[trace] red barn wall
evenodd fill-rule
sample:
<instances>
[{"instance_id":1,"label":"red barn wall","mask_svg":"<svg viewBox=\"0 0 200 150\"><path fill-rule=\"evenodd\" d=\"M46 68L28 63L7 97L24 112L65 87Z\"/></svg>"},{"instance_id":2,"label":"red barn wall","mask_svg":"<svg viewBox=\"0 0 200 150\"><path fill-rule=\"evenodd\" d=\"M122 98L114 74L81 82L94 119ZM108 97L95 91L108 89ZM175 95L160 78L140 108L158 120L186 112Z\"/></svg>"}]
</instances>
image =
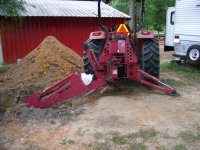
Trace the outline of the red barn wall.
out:
<instances>
[{"instance_id":1,"label":"red barn wall","mask_svg":"<svg viewBox=\"0 0 200 150\"><path fill-rule=\"evenodd\" d=\"M63 17L26 17L21 25L18 25L13 28L9 29L5 29L1 34L4 63L15 63L19 59L23 58L25 56L40 44L43 39L47 36L51 35L56 37L59 41L66 45L75 51L81 56L83 51L83 44L88 38L90 32L95 31L99 29L97 21L97 18L78 18L69 17L71 18ZM111 18L104 18L103 23L110 29L112 25L123 23L125 19Z\"/></svg>"}]
</instances>

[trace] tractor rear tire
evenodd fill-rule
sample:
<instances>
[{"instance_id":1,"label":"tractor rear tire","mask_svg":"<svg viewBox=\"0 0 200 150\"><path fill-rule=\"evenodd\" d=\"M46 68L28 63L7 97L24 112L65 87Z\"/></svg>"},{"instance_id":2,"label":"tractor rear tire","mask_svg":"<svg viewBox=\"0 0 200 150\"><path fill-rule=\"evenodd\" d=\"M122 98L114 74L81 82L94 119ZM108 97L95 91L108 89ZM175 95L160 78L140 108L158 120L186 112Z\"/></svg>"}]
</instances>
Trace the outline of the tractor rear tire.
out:
<instances>
[{"instance_id":1,"label":"tractor rear tire","mask_svg":"<svg viewBox=\"0 0 200 150\"><path fill-rule=\"evenodd\" d=\"M147 73L157 78L158 79L159 79L160 63L160 61L159 46L158 39L156 38L152 38L154 39L146 39L143 44L142 61L142 69Z\"/></svg>"},{"instance_id":2,"label":"tractor rear tire","mask_svg":"<svg viewBox=\"0 0 200 150\"><path fill-rule=\"evenodd\" d=\"M100 51L100 46L102 45L100 45L102 41L98 40L87 40L84 45L83 59L84 67L84 72L87 74L94 74L94 71L91 64L89 59L87 55L87 51L88 49L93 50L94 53L96 58L98 58L99 57L101 52Z\"/></svg>"},{"instance_id":3,"label":"tractor rear tire","mask_svg":"<svg viewBox=\"0 0 200 150\"><path fill-rule=\"evenodd\" d=\"M87 55L87 51L86 53L87 50L90 46L91 40L89 40L85 42L84 45L83 60L84 68L84 72L87 74L93 74L94 72L92 68L92 66Z\"/></svg>"}]
</instances>

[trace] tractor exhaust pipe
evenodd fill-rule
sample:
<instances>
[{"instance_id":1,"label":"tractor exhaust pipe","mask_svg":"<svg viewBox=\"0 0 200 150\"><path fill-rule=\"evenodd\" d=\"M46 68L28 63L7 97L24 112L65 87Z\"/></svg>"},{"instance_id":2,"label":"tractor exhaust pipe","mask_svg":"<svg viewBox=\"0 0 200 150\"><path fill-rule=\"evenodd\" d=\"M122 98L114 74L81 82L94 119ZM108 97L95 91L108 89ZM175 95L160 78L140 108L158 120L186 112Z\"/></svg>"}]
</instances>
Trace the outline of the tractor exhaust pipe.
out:
<instances>
[{"instance_id":1,"label":"tractor exhaust pipe","mask_svg":"<svg viewBox=\"0 0 200 150\"><path fill-rule=\"evenodd\" d=\"M101 6L100 8L101 4L101 0L98 0L98 24L102 29L102 25L101 14Z\"/></svg>"},{"instance_id":2,"label":"tractor exhaust pipe","mask_svg":"<svg viewBox=\"0 0 200 150\"><path fill-rule=\"evenodd\" d=\"M136 11L137 7L136 4L137 0L134 0L134 12L135 10L134 15L134 42L135 40L134 45L134 49L137 49L138 42L137 37L137 32L140 31L144 24L145 9L145 0L142 0L141 3L141 8L142 6L141 13L141 23L139 27L138 27L137 23L137 19L135 18L137 18L137 14Z\"/></svg>"},{"instance_id":3,"label":"tractor exhaust pipe","mask_svg":"<svg viewBox=\"0 0 200 150\"><path fill-rule=\"evenodd\" d=\"M106 28L102 23L101 14L101 0L98 0L98 24L100 28L104 31L106 35L106 40L108 36L108 32Z\"/></svg>"},{"instance_id":4,"label":"tractor exhaust pipe","mask_svg":"<svg viewBox=\"0 0 200 150\"><path fill-rule=\"evenodd\" d=\"M140 31L144 24L145 8L145 0L142 0L141 7L142 7L141 12L141 25L138 27L137 32Z\"/></svg>"}]
</instances>

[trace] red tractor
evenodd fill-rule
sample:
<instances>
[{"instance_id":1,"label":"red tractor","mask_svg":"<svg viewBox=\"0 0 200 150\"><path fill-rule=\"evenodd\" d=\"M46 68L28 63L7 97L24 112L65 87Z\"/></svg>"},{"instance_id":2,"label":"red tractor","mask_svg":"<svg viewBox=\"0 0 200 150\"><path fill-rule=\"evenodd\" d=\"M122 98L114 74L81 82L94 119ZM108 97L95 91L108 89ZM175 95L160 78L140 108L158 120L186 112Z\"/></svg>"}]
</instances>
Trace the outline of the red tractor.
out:
<instances>
[{"instance_id":1,"label":"red tractor","mask_svg":"<svg viewBox=\"0 0 200 150\"><path fill-rule=\"evenodd\" d=\"M102 30L90 33L89 38L84 45L83 59L84 65L84 73L75 72L41 92L35 94L31 96L24 99L23 102L28 104L36 108L43 108L51 105L59 101L65 100L73 97L107 85L110 83L114 83L118 82L122 79L127 79L136 81L146 85L170 95L176 95L177 93L175 89L163 83L159 79L159 68L160 64L159 53L159 47L158 40L154 36L154 32L142 31L141 29L142 25L137 29L134 34L134 44L131 44L130 39L126 32L108 32L105 26L102 25L101 20L101 12L100 8L101 0L98 0L98 19L99 25ZM144 13L144 0L142 0L142 23L143 25L144 19L143 20Z\"/></svg>"}]
</instances>

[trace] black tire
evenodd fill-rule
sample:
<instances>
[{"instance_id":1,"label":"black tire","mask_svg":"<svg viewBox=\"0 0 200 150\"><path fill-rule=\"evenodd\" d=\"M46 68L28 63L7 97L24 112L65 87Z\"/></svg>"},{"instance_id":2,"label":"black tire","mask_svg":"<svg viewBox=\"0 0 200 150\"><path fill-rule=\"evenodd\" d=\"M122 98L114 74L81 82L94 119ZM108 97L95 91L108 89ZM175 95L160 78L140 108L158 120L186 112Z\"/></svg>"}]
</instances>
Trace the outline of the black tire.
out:
<instances>
[{"instance_id":1,"label":"black tire","mask_svg":"<svg viewBox=\"0 0 200 150\"><path fill-rule=\"evenodd\" d=\"M190 63L195 64L200 64L200 45L193 45L189 47L187 51L187 59Z\"/></svg>"},{"instance_id":2,"label":"black tire","mask_svg":"<svg viewBox=\"0 0 200 150\"><path fill-rule=\"evenodd\" d=\"M143 44L142 61L141 60L142 64L142 69L147 73L157 78L158 79L159 79L160 71L160 59L159 48L159 44L157 38L152 38L154 39L146 39Z\"/></svg>"},{"instance_id":3,"label":"black tire","mask_svg":"<svg viewBox=\"0 0 200 150\"><path fill-rule=\"evenodd\" d=\"M91 50L93 50L96 58L98 58L100 56L101 52L100 48L102 40L89 40L85 42L84 47L83 58L84 68L84 72L87 74L94 74L94 71L91 64L89 59L87 55L87 52L86 51L90 49Z\"/></svg>"},{"instance_id":4,"label":"black tire","mask_svg":"<svg viewBox=\"0 0 200 150\"><path fill-rule=\"evenodd\" d=\"M92 68L92 66L87 55L87 52L86 52L90 47L91 40L89 40L85 42L84 45L83 57L84 71L86 74L93 74L94 72Z\"/></svg>"}]
</instances>

